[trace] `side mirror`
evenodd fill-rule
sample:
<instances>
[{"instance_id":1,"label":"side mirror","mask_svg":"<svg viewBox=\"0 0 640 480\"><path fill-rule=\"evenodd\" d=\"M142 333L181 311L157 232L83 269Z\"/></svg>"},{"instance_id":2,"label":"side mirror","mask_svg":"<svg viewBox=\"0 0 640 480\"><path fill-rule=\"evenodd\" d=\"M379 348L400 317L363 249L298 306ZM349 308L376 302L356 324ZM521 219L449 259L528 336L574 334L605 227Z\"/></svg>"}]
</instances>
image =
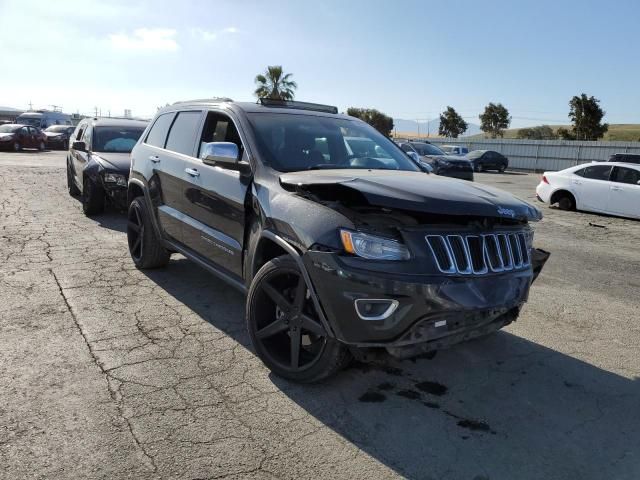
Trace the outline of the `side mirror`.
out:
<instances>
[{"instance_id":1,"label":"side mirror","mask_svg":"<svg viewBox=\"0 0 640 480\"><path fill-rule=\"evenodd\" d=\"M203 162L208 165L217 165L221 164L229 166L237 164L239 161L240 152L238 147L235 143L229 142L211 142L209 143L203 143L201 150L200 157Z\"/></svg>"},{"instance_id":2,"label":"side mirror","mask_svg":"<svg viewBox=\"0 0 640 480\"><path fill-rule=\"evenodd\" d=\"M75 150L79 151L86 152L86 145L84 141L74 141L72 144L72 148Z\"/></svg>"}]
</instances>

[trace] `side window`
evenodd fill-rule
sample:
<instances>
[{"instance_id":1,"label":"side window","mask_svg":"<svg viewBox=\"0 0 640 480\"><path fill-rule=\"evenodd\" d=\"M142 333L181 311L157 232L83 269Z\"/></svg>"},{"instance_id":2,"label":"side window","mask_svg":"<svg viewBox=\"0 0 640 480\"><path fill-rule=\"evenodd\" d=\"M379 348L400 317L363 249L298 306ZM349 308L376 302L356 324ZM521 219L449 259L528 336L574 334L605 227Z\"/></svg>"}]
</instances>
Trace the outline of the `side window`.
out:
<instances>
[{"instance_id":1,"label":"side window","mask_svg":"<svg viewBox=\"0 0 640 480\"><path fill-rule=\"evenodd\" d=\"M170 126L174 117L174 113L168 113L159 116L154 123L145 140L145 143L157 147L164 148Z\"/></svg>"},{"instance_id":2,"label":"side window","mask_svg":"<svg viewBox=\"0 0 640 480\"><path fill-rule=\"evenodd\" d=\"M171 151L191 156L193 154L195 138L199 127L202 111L184 111L178 113L172 125L168 135L165 148Z\"/></svg>"},{"instance_id":3,"label":"side window","mask_svg":"<svg viewBox=\"0 0 640 480\"><path fill-rule=\"evenodd\" d=\"M198 155L199 157L203 142L204 143L217 142L228 142L235 143L241 152L243 147L239 134L232 120L228 117L222 114L214 112L208 112L207 115L199 144Z\"/></svg>"},{"instance_id":4,"label":"side window","mask_svg":"<svg viewBox=\"0 0 640 480\"><path fill-rule=\"evenodd\" d=\"M640 180L640 171L634 169L622 167L615 167L611 179L613 182L637 185Z\"/></svg>"},{"instance_id":5,"label":"side window","mask_svg":"<svg viewBox=\"0 0 640 480\"><path fill-rule=\"evenodd\" d=\"M605 181L609 180L609 176L611 171L611 166L601 165L596 165L592 166L589 166L585 168L584 178Z\"/></svg>"},{"instance_id":6,"label":"side window","mask_svg":"<svg viewBox=\"0 0 640 480\"><path fill-rule=\"evenodd\" d=\"M23 135L28 135L29 133L28 127L22 127L20 130L20 134Z\"/></svg>"},{"instance_id":7,"label":"side window","mask_svg":"<svg viewBox=\"0 0 640 480\"><path fill-rule=\"evenodd\" d=\"M585 173L586 169L587 168L583 168L578 170L572 173L575 175L577 175L583 177Z\"/></svg>"},{"instance_id":8,"label":"side window","mask_svg":"<svg viewBox=\"0 0 640 480\"><path fill-rule=\"evenodd\" d=\"M407 144L401 144L401 149L406 152L411 152L414 150Z\"/></svg>"}]
</instances>

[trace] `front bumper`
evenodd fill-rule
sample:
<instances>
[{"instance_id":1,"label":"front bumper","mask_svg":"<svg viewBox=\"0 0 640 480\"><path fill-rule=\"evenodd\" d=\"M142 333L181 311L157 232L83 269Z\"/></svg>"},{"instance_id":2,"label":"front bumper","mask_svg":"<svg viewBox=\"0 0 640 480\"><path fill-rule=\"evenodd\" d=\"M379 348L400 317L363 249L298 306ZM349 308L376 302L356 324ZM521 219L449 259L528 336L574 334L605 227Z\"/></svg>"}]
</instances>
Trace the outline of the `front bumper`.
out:
<instances>
[{"instance_id":1,"label":"front bumper","mask_svg":"<svg viewBox=\"0 0 640 480\"><path fill-rule=\"evenodd\" d=\"M465 332L470 334L477 329L500 328L515 319L520 308L527 299L529 290L535 271L539 272L541 265L533 265L523 270L505 273L474 276L431 275L392 273L355 268L344 261L344 257L328 252L309 251L302 257L319 298L320 303L337 339L347 344L362 347L385 347L391 349L426 343L437 340L442 344L457 343L465 339ZM397 307L389 317L382 320L363 320L356 311L354 304L356 299L385 299L397 301Z\"/></svg>"}]
</instances>

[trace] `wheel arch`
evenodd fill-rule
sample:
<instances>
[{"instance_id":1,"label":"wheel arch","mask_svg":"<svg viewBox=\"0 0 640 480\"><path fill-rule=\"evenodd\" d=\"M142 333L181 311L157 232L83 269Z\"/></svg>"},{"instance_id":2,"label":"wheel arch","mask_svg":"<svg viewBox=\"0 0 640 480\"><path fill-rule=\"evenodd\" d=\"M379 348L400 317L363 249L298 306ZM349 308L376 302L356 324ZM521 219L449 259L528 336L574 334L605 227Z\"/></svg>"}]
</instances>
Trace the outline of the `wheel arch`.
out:
<instances>
[{"instance_id":1,"label":"wheel arch","mask_svg":"<svg viewBox=\"0 0 640 480\"><path fill-rule=\"evenodd\" d=\"M573 192L566 188L559 188L552 193L550 197L549 204L552 205L557 202L563 197L568 195L573 198L574 204L577 208L577 196Z\"/></svg>"}]
</instances>

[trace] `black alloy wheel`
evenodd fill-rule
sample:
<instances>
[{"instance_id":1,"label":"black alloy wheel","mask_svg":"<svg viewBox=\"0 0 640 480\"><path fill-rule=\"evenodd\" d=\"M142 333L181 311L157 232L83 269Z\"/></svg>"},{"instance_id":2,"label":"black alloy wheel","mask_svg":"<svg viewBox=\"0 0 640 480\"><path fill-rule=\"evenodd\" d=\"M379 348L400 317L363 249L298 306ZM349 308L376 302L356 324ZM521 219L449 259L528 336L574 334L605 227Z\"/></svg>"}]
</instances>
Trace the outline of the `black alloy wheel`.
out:
<instances>
[{"instance_id":1,"label":"black alloy wheel","mask_svg":"<svg viewBox=\"0 0 640 480\"><path fill-rule=\"evenodd\" d=\"M130 254L135 263L139 263L142 258L144 238L144 223L142 219L142 214L138 205L133 205L128 211L127 236Z\"/></svg>"},{"instance_id":2,"label":"black alloy wheel","mask_svg":"<svg viewBox=\"0 0 640 480\"><path fill-rule=\"evenodd\" d=\"M349 357L346 348L335 340L329 337L319 320L305 280L293 258L289 256L284 256L275 259L264 265L255 277L250 289L247 302L247 323L254 347L262 361L275 373L290 380L307 383L321 380L331 375L343 367Z\"/></svg>"}]
</instances>

